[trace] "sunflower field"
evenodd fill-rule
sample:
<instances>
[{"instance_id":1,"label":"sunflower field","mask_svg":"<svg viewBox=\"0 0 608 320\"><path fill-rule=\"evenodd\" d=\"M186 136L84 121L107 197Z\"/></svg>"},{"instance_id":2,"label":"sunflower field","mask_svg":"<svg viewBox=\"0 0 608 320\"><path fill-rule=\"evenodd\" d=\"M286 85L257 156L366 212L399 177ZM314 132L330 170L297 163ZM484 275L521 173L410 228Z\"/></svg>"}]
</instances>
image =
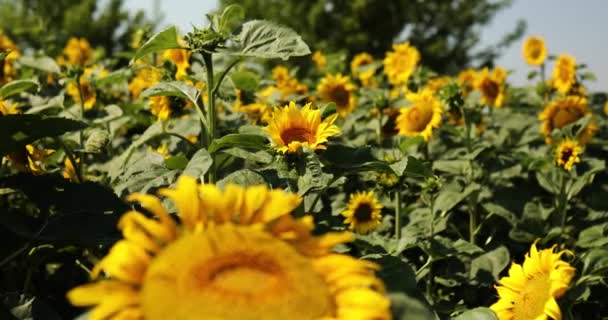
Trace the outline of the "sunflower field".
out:
<instances>
[{"instance_id":1,"label":"sunflower field","mask_svg":"<svg viewBox=\"0 0 608 320\"><path fill-rule=\"evenodd\" d=\"M607 94L587 92L585 84L594 74L568 53L549 52L542 37L530 37L522 43L522 57L529 65L528 86L511 86L508 71L500 67L463 70L457 75L438 74L421 64L420 51L408 42L396 43L381 57L314 51L293 29L265 20L246 20L244 10L236 4L208 16L206 27L180 35L174 26L156 33L133 32L130 51L106 56L85 38L71 37L58 57L18 47L19 40L0 32L0 225L3 240L0 249L0 319L148 319L354 319L461 319L608 319L608 177L604 158L608 157ZM290 61L305 60L313 67L299 70Z\"/></svg>"}]
</instances>

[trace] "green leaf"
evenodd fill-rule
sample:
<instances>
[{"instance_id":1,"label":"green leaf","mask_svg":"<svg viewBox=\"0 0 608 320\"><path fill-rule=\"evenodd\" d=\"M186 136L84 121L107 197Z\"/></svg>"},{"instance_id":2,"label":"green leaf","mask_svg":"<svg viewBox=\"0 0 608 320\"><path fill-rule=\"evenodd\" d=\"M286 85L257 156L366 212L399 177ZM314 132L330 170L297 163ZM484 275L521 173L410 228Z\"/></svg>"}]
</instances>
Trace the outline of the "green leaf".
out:
<instances>
[{"instance_id":1,"label":"green leaf","mask_svg":"<svg viewBox=\"0 0 608 320\"><path fill-rule=\"evenodd\" d=\"M542 171L536 171L536 177L538 182L541 187L547 191L553 194L558 194L560 191L561 179L563 179L559 172L560 168L551 168L550 170Z\"/></svg>"},{"instance_id":2,"label":"green leaf","mask_svg":"<svg viewBox=\"0 0 608 320\"><path fill-rule=\"evenodd\" d=\"M432 176L432 170L423 162L412 156L408 156L403 158L399 161L390 165L394 172L399 176L408 176L412 177L423 178Z\"/></svg>"},{"instance_id":3,"label":"green leaf","mask_svg":"<svg viewBox=\"0 0 608 320\"><path fill-rule=\"evenodd\" d=\"M351 172L376 171L385 172L391 172L393 171L389 165L385 162L377 159L372 155L370 149L362 147L358 148L350 147L338 144L329 144L327 149L320 154L320 159L328 165L334 167L338 171L345 170Z\"/></svg>"},{"instance_id":4,"label":"green leaf","mask_svg":"<svg viewBox=\"0 0 608 320\"><path fill-rule=\"evenodd\" d=\"M415 136L417 137L407 137L403 139L402 140L399 145L399 148L403 154L408 154L411 147L419 145L425 142L424 138L420 136Z\"/></svg>"},{"instance_id":5,"label":"green leaf","mask_svg":"<svg viewBox=\"0 0 608 320\"><path fill-rule=\"evenodd\" d=\"M480 184L473 183L469 185L462 191L448 190L444 190L440 191L435 201L435 208L436 212L442 213L447 212L453 208L468 197L472 193L476 191L480 190Z\"/></svg>"},{"instance_id":6,"label":"green leaf","mask_svg":"<svg viewBox=\"0 0 608 320\"><path fill-rule=\"evenodd\" d=\"M58 74L61 71L59 66L52 57L44 56L37 57L31 56L22 56L18 61L21 65L35 69L50 73Z\"/></svg>"},{"instance_id":7,"label":"green leaf","mask_svg":"<svg viewBox=\"0 0 608 320\"><path fill-rule=\"evenodd\" d=\"M507 267L510 261L510 257L508 249L504 246L501 246L493 250L483 254L471 260L470 279L485 284L490 284L497 281L502 270Z\"/></svg>"},{"instance_id":8,"label":"green leaf","mask_svg":"<svg viewBox=\"0 0 608 320\"><path fill-rule=\"evenodd\" d=\"M188 176L198 179L205 175L213 163L212 157L206 149L199 149L192 157L188 163L182 174Z\"/></svg>"},{"instance_id":9,"label":"green leaf","mask_svg":"<svg viewBox=\"0 0 608 320\"><path fill-rule=\"evenodd\" d=\"M4 99L10 96L26 91L39 87L39 82L32 80L17 80L9 82L0 88L0 99Z\"/></svg>"},{"instance_id":10,"label":"green leaf","mask_svg":"<svg viewBox=\"0 0 608 320\"><path fill-rule=\"evenodd\" d=\"M110 243L118 239L120 235L116 227L119 217L130 208L108 188L97 183L92 182L74 183L58 175L45 175L35 176L27 174L21 174L0 179L0 187L7 187L20 190L42 211L52 213L45 226L39 234L38 232L46 221L31 220L27 217L16 211L2 215L0 222L11 230L20 229L19 233L47 241L72 241L97 245L100 241Z\"/></svg>"},{"instance_id":11,"label":"green leaf","mask_svg":"<svg viewBox=\"0 0 608 320\"><path fill-rule=\"evenodd\" d=\"M189 99L193 104L198 105L199 92L197 88L189 85L180 81L173 81L169 82L161 82L154 86L145 90L141 94L141 98L146 98L152 96L172 96Z\"/></svg>"},{"instance_id":12,"label":"green leaf","mask_svg":"<svg viewBox=\"0 0 608 320\"><path fill-rule=\"evenodd\" d=\"M123 115L123 110L119 106L114 104L109 104L111 105L107 105L103 108L102 112L106 114L106 115L100 118L93 120L93 123L97 124L101 124L109 122L117 119Z\"/></svg>"},{"instance_id":13,"label":"green leaf","mask_svg":"<svg viewBox=\"0 0 608 320\"><path fill-rule=\"evenodd\" d=\"M324 189L329 183L334 175L323 172L321 163L318 158L316 154L312 153L307 155L305 167L306 167L304 175L298 177L297 186L298 184L298 194L302 196L306 194L311 191L316 191Z\"/></svg>"},{"instance_id":14,"label":"green leaf","mask_svg":"<svg viewBox=\"0 0 608 320\"><path fill-rule=\"evenodd\" d=\"M0 116L0 136L3 140L0 146L0 156L3 156L37 140L44 137L55 137L67 132L80 130L88 127L85 123L65 118L54 117L44 118L39 115L33 114L21 114L17 115L12 115Z\"/></svg>"},{"instance_id":15,"label":"green leaf","mask_svg":"<svg viewBox=\"0 0 608 320\"><path fill-rule=\"evenodd\" d=\"M592 167L583 174L583 175L576 177L574 181L568 189L567 187L567 199L569 200L571 199L581 192L584 187L591 184L594 179L596 174L605 170L605 163L606 162L594 159L588 161Z\"/></svg>"},{"instance_id":16,"label":"green leaf","mask_svg":"<svg viewBox=\"0 0 608 320\"><path fill-rule=\"evenodd\" d=\"M608 270L608 249L602 248L594 248L582 254L580 258L583 264L582 275L597 274L606 273Z\"/></svg>"},{"instance_id":17,"label":"green leaf","mask_svg":"<svg viewBox=\"0 0 608 320\"><path fill-rule=\"evenodd\" d=\"M528 71L527 78L528 80L532 80L533 79L538 75L538 71L534 70L533 70L529 72Z\"/></svg>"},{"instance_id":18,"label":"green leaf","mask_svg":"<svg viewBox=\"0 0 608 320\"><path fill-rule=\"evenodd\" d=\"M386 285L389 292L412 293L416 288L416 275L411 266L398 256L387 255L383 255L377 259L369 258L366 260L370 260L382 266L382 268L376 275L383 280Z\"/></svg>"},{"instance_id":19,"label":"green leaf","mask_svg":"<svg viewBox=\"0 0 608 320\"><path fill-rule=\"evenodd\" d=\"M229 183L237 184L244 187L258 185L262 184L266 184L264 177L260 174L252 170L248 169L243 169L231 173L227 176L221 180L216 183L220 188L224 188Z\"/></svg>"},{"instance_id":20,"label":"green leaf","mask_svg":"<svg viewBox=\"0 0 608 320\"><path fill-rule=\"evenodd\" d=\"M98 78L95 79L95 83L98 87L99 86L118 83L126 81L129 77L130 71L125 69L120 69L122 70L117 70L110 73L105 76Z\"/></svg>"},{"instance_id":21,"label":"green leaf","mask_svg":"<svg viewBox=\"0 0 608 320\"><path fill-rule=\"evenodd\" d=\"M581 76L580 76L582 80L587 80L596 81L597 79L597 78L594 73L590 72L586 72L582 73Z\"/></svg>"},{"instance_id":22,"label":"green leaf","mask_svg":"<svg viewBox=\"0 0 608 320\"><path fill-rule=\"evenodd\" d=\"M96 128L91 131L84 145L85 152L92 153L100 153L109 141L109 133L103 129Z\"/></svg>"},{"instance_id":23,"label":"green leaf","mask_svg":"<svg viewBox=\"0 0 608 320\"><path fill-rule=\"evenodd\" d=\"M3 63L4 59L8 56L9 52L2 50L0 50L0 64Z\"/></svg>"},{"instance_id":24,"label":"green leaf","mask_svg":"<svg viewBox=\"0 0 608 320\"><path fill-rule=\"evenodd\" d=\"M148 54L168 49L181 48L177 41L178 37L177 32L175 25L168 28L159 32L151 37L147 42L142 45L132 58L131 63L138 59Z\"/></svg>"},{"instance_id":25,"label":"green leaf","mask_svg":"<svg viewBox=\"0 0 608 320\"><path fill-rule=\"evenodd\" d=\"M249 71L239 71L231 73L230 78L235 88L248 92L253 92L257 89L260 79L259 75Z\"/></svg>"},{"instance_id":26,"label":"green leaf","mask_svg":"<svg viewBox=\"0 0 608 320\"><path fill-rule=\"evenodd\" d=\"M335 103L334 102L330 102L321 108L322 112L321 113L321 118L324 119L329 116L336 113L337 111L337 107Z\"/></svg>"},{"instance_id":27,"label":"green leaf","mask_svg":"<svg viewBox=\"0 0 608 320\"><path fill-rule=\"evenodd\" d=\"M217 139L213 140L211 144L208 149L210 154L214 154L223 149L229 148L236 147L259 150L267 148L268 140L266 137L258 135L248 134L229 134Z\"/></svg>"},{"instance_id":28,"label":"green leaf","mask_svg":"<svg viewBox=\"0 0 608 320\"><path fill-rule=\"evenodd\" d=\"M184 170L188 164L189 163L187 158L182 154L178 154L178 155L168 157L165 161L165 165L168 169L173 170Z\"/></svg>"},{"instance_id":29,"label":"green leaf","mask_svg":"<svg viewBox=\"0 0 608 320\"><path fill-rule=\"evenodd\" d=\"M310 50L307 45L296 32L289 28L272 22L261 20L252 20L243 24L241 32L235 39L237 46L235 51L226 51L227 54L248 57L253 57L269 59L276 58L280 58L284 60L294 56L301 56L310 54Z\"/></svg>"},{"instance_id":30,"label":"green leaf","mask_svg":"<svg viewBox=\"0 0 608 320\"><path fill-rule=\"evenodd\" d=\"M597 225L592 226L580 231L578 239L576 243L579 247L585 248L602 247L608 244L608 222L603 224Z\"/></svg>"},{"instance_id":31,"label":"green leaf","mask_svg":"<svg viewBox=\"0 0 608 320\"><path fill-rule=\"evenodd\" d=\"M435 320L439 319L431 310L429 306L414 297L401 293L389 293L389 297L391 301L391 305L392 313L395 315L394 320Z\"/></svg>"},{"instance_id":32,"label":"green leaf","mask_svg":"<svg viewBox=\"0 0 608 320\"><path fill-rule=\"evenodd\" d=\"M468 310L461 314L456 317L453 318L453 320L498 320L498 318L494 312L491 309L483 307L479 307L474 309Z\"/></svg>"},{"instance_id":33,"label":"green leaf","mask_svg":"<svg viewBox=\"0 0 608 320\"><path fill-rule=\"evenodd\" d=\"M217 27L217 31L224 35L228 35L234 31L241 23L245 18L245 11L243 7L237 4L231 4L225 8L219 20Z\"/></svg>"}]
</instances>

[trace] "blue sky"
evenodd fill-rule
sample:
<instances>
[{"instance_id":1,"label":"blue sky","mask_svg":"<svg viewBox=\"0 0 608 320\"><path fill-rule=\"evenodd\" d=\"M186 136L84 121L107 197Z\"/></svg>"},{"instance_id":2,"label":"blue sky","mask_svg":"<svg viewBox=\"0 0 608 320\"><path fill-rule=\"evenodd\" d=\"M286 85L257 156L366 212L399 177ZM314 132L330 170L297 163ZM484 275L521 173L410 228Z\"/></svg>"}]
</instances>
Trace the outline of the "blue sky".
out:
<instances>
[{"instance_id":1,"label":"blue sky","mask_svg":"<svg viewBox=\"0 0 608 320\"><path fill-rule=\"evenodd\" d=\"M516 0L511 7L500 12L494 19L491 24L482 30L481 47L495 43L506 33L512 30L517 20L521 18L526 19L528 26L525 37L532 35L538 35L544 37L550 54L568 53L576 57L578 63L586 63L591 71L596 75L598 81L586 83L592 91L608 91L608 44L605 33L608 29L608 21L605 16L608 11L608 1L602 0L573 1L569 0ZM217 0L125 0L126 7L130 9L144 9L152 13L153 4L158 1L160 5L160 13L164 16L163 25L176 25L183 33L191 30L191 24L199 26L205 21L204 14L216 8ZM508 80L516 85L523 85L527 83L526 75L532 69L525 64L521 55L521 42L511 46L497 62L502 67L513 70ZM552 68L550 64L548 73Z\"/></svg>"}]
</instances>

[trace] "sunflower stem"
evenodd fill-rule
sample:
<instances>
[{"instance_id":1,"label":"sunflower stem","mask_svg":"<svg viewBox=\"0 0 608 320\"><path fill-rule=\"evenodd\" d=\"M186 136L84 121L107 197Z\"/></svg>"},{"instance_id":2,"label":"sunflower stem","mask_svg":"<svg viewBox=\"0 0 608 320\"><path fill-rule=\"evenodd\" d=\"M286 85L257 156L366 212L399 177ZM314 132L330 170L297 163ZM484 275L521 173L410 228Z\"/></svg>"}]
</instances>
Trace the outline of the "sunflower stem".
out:
<instances>
[{"instance_id":1,"label":"sunflower stem","mask_svg":"<svg viewBox=\"0 0 608 320\"><path fill-rule=\"evenodd\" d=\"M85 104L85 99L81 83L81 76L79 73L76 77L76 83L78 87L79 96L80 100L80 120L84 122L84 115L85 107L84 102ZM82 128L79 132L80 144L81 149L84 149L84 141L83 130Z\"/></svg>"},{"instance_id":2,"label":"sunflower stem","mask_svg":"<svg viewBox=\"0 0 608 320\"><path fill-rule=\"evenodd\" d=\"M378 124L376 132L377 136L377 141L379 146L383 145L382 144L382 110L380 109L378 109Z\"/></svg>"},{"instance_id":3,"label":"sunflower stem","mask_svg":"<svg viewBox=\"0 0 608 320\"><path fill-rule=\"evenodd\" d=\"M82 184L83 180L80 163L77 163L74 154L70 148L59 138L56 138L56 141L61 147L65 152L75 171L78 182Z\"/></svg>"},{"instance_id":4,"label":"sunflower stem","mask_svg":"<svg viewBox=\"0 0 608 320\"><path fill-rule=\"evenodd\" d=\"M207 76L207 82L208 104L207 117L208 115L207 123L208 127L207 128L206 147L208 148L213 140L215 139L216 127L216 112L214 90L215 89L213 67L212 54L207 52L202 52L205 67ZM212 164L209 170L207 179L208 183L215 183L216 177L215 166Z\"/></svg>"},{"instance_id":5,"label":"sunflower stem","mask_svg":"<svg viewBox=\"0 0 608 320\"><path fill-rule=\"evenodd\" d=\"M396 199L395 204L395 238L400 240L401 236L401 211L402 205L401 198L401 194L400 190L397 190L395 194Z\"/></svg>"},{"instance_id":6,"label":"sunflower stem","mask_svg":"<svg viewBox=\"0 0 608 320\"><path fill-rule=\"evenodd\" d=\"M544 79L546 79L545 74L545 63L543 62L540 66L540 74L541 80L543 83L544 84L546 80Z\"/></svg>"},{"instance_id":7,"label":"sunflower stem","mask_svg":"<svg viewBox=\"0 0 608 320\"><path fill-rule=\"evenodd\" d=\"M566 191L566 187L568 180L565 174L562 173L561 177L560 186L560 191L557 198L557 203L556 210L559 216L560 229L562 236L565 234L566 216L567 196Z\"/></svg>"}]
</instances>

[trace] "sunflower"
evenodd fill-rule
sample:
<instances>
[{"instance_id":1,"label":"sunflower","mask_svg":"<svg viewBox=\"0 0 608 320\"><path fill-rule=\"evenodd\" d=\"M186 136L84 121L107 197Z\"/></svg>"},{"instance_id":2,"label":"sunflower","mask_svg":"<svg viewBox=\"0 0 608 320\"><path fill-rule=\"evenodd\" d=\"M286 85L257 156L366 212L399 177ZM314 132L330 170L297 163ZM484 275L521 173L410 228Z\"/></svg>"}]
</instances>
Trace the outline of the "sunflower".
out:
<instances>
[{"instance_id":1,"label":"sunflower","mask_svg":"<svg viewBox=\"0 0 608 320\"><path fill-rule=\"evenodd\" d=\"M305 105L301 110L297 108L294 102L290 102L289 106L275 109L267 125L264 129L268 134L275 148L280 152L294 153L304 147L314 150L325 149L328 138L339 134L340 130L334 123L338 115L334 113L321 121L321 110L312 110L310 103Z\"/></svg>"},{"instance_id":2,"label":"sunflower","mask_svg":"<svg viewBox=\"0 0 608 320\"><path fill-rule=\"evenodd\" d=\"M313 62L316 66L319 71L324 71L327 65L327 60L326 56L320 51L318 50L314 52L314 54L312 56L312 60Z\"/></svg>"},{"instance_id":3,"label":"sunflower","mask_svg":"<svg viewBox=\"0 0 608 320\"><path fill-rule=\"evenodd\" d=\"M240 107L234 111L243 112L247 115L246 119L247 118L251 120L252 124L256 124L259 122L268 123L272 116L273 108L263 103L255 102L249 104L238 106Z\"/></svg>"},{"instance_id":4,"label":"sunflower","mask_svg":"<svg viewBox=\"0 0 608 320\"><path fill-rule=\"evenodd\" d=\"M604 105L604 106L603 110L605 115L608 116L608 100L607 100Z\"/></svg>"},{"instance_id":5,"label":"sunflower","mask_svg":"<svg viewBox=\"0 0 608 320\"><path fill-rule=\"evenodd\" d=\"M131 81L128 85L128 89L131 93L134 98L138 98L142 91L155 85L160 81L162 77L162 73L158 70L152 67L145 67L137 71L136 75Z\"/></svg>"},{"instance_id":6,"label":"sunflower","mask_svg":"<svg viewBox=\"0 0 608 320\"><path fill-rule=\"evenodd\" d=\"M77 306L93 306L89 319L137 319L144 320L167 319L270 319L390 319L390 303L384 292L383 284L373 273L379 266L370 262L331 252L332 246L353 240L351 233L331 233L320 236L312 236L313 221L311 216L295 219L290 214L302 201L297 195L278 190L271 190L262 185L245 188L229 183L223 191L214 185L198 185L195 179L183 176L177 181L175 189L160 189L159 194L168 198L175 204L180 222L175 221L164 208L160 199L151 195L133 193L128 199L137 202L156 218L150 218L135 210L124 214L118 225L124 236L93 269L91 276L96 279L103 272L108 278L72 289L67 295L70 302Z\"/></svg>"},{"instance_id":7,"label":"sunflower","mask_svg":"<svg viewBox=\"0 0 608 320\"><path fill-rule=\"evenodd\" d=\"M564 139L557 146L555 155L557 165L563 168L568 171L572 170L573 165L580 162L580 156L583 152L583 148L579 142L579 141L572 139Z\"/></svg>"},{"instance_id":8,"label":"sunflower","mask_svg":"<svg viewBox=\"0 0 608 320\"><path fill-rule=\"evenodd\" d=\"M150 112L157 117L157 121L161 121L166 120L170 117L172 112L171 107L171 101L169 97L165 96L153 96L149 98L149 102Z\"/></svg>"},{"instance_id":9,"label":"sunflower","mask_svg":"<svg viewBox=\"0 0 608 320\"><path fill-rule=\"evenodd\" d=\"M49 155L55 152L55 150L49 149L43 149L29 144L25 146L25 147L13 152L6 156L7 159L10 163L13 168L20 172L24 172L29 173L36 175L43 174L45 170L44 169L43 163Z\"/></svg>"},{"instance_id":10,"label":"sunflower","mask_svg":"<svg viewBox=\"0 0 608 320\"><path fill-rule=\"evenodd\" d=\"M406 108L402 108L399 115L396 120L396 128L399 134L407 136L422 136L427 142L432 136L432 130L440 126L442 118L442 108L440 100L429 89L424 89L418 93L409 93L406 98L414 104Z\"/></svg>"},{"instance_id":11,"label":"sunflower","mask_svg":"<svg viewBox=\"0 0 608 320\"><path fill-rule=\"evenodd\" d=\"M190 67L190 58L191 54L190 50L184 49L168 49L163 52L162 58L166 61L170 61L176 66L176 70L175 79L179 80L183 80L187 76L188 70Z\"/></svg>"},{"instance_id":12,"label":"sunflower","mask_svg":"<svg viewBox=\"0 0 608 320\"><path fill-rule=\"evenodd\" d=\"M341 213L345 218L344 223L349 225L349 228L361 234L365 234L377 228L380 224L382 216L381 215L381 210L383 207L376 198L373 191L367 192L358 192L350 195L350 198L346 209Z\"/></svg>"},{"instance_id":13,"label":"sunflower","mask_svg":"<svg viewBox=\"0 0 608 320\"><path fill-rule=\"evenodd\" d=\"M505 96L504 89L504 81L507 75L504 69L497 67L490 72L487 68L485 68L477 74L474 87L481 92L481 103L483 104L492 105L496 107L500 107L503 105Z\"/></svg>"},{"instance_id":14,"label":"sunflower","mask_svg":"<svg viewBox=\"0 0 608 320\"><path fill-rule=\"evenodd\" d=\"M543 64L547 56L547 48L546 50L544 39L540 37L535 36L531 36L525 40L522 49L522 53L525 60L528 65L538 66Z\"/></svg>"},{"instance_id":15,"label":"sunflower","mask_svg":"<svg viewBox=\"0 0 608 320\"><path fill-rule=\"evenodd\" d=\"M285 66L279 65L272 69L272 77L276 84L276 85L266 87L258 93L259 97L266 102L272 102L270 101L278 102L281 104L285 103L289 98L295 95L298 96L298 95L302 96L308 94L308 87L304 84L301 83L290 75L289 71Z\"/></svg>"},{"instance_id":16,"label":"sunflower","mask_svg":"<svg viewBox=\"0 0 608 320\"><path fill-rule=\"evenodd\" d=\"M65 168L62 174L64 178L69 180L73 182L78 182L80 181L77 174L75 167L69 157L64 158L64 164ZM76 163L80 163L80 159L76 159L75 161Z\"/></svg>"},{"instance_id":17,"label":"sunflower","mask_svg":"<svg viewBox=\"0 0 608 320\"><path fill-rule=\"evenodd\" d=\"M93 108L97 100L97 94L95 90L90 81L94 77L102 77L107 75L108 71L104 69L97 70L92 67L88 67L90 68L85 68L83 73L80 77L80 87L82 91L82 97L84 97L84 109L89 110ZM81 104L81 95L76 82L71 82L67 84L66 92L72 99L76 104Z\"/></svg>"},{"instance_id":18,"label":"sunflower","mask_svg":"<svg viewBox=\"0 0 608 320\"><path fill-rule=\"evenodd\" d=\"M443 77L437 77L429 79L424 86L435 93L439 93L439 91L452 82L451 78L446 76L441 76Z\"/></svg>"},{"instance_id":19,"label":"sunflower","mask_svg":"<svg viewBox=\"0 0 608 320\"><path fill-rule=\"evenodd\" d=\"M585 97L575 96L566 96L548 104L539 115L539 120L542 121L541 129L547 143L551 143L552 141L551 134L554 129L559 129L580 119L586 116L591 116L591 112L587 104L587 100ZM595 125L591 123L584 129L578 138L581 143L584 144L588 142L597 129Z\"/></svg>"},{"instance_id":20,"label":"sunflower","mask_svg":"<svg viewBox=\"0 0 608 320\"><path fill-rule=\"evenodd\" d=\"M320 99L326 102L334 102L339 115L344 116L352 111L356 106L357 102L357 98L355 94L356 86L351 82L350 77L339 74L334 75L327 75L321 80L317 87L318 95Z\"/></svg>"},{"instance_id":21,"label":"sunflower","mask_svg":"<svg viewBox=\"0 0 608 320\"><path fill-rule=\"evenodd\" d=\"M499 285L495 286L500 299L490 307L497 315L500 320L524 320L533 319L538 320L561 319L561 311L556 299L564 295L576 270L560 258L565 254L573 254L567 250L555 252L555 245L550 249L538 250L535 241L522 264L512 264L509 270L509 276L499 279Z\"/></svg>"},{"instance_id":22,"label":"sunflower","mask_svg":"<svg viewBox=\"0 0 608 320\"><path fill-rule=\"evenodd\" d=\"M71 37L68 41L63 51L63 56L58 59L59 64L62 65L66 64L76 66L85 66L91 64L93 61L93 51L87 39L85 38L80 38Z\"/></svg>"},{"instance_id":23,"label":"sunflower","mask_svg":"<svg viewBox=\"0 0 608 320\"><path fill-rule=\"evenodd\" d=\"M0 31L0 51L4 51L8 53L0 63L0 84L2 84L13 80L16 73L16 70L14 66L14 62L21 56L19 49L10 38L9 38Z\"/></svg>"},{"instance_id":24,"label":"sunflower","mask_svg":"<svg viewBox=\"0 0 608 320\"><path fill-rule=\"evenodd\" d=\"M374 84L372 80L375 72L375 67L373 67L374 61L373 57L368 53L363 52L358 54L354 56L351 62L351 72L353 76L358 78L362 85L366 87L373 86Z\"/></svg>"},{"instance_id":25,"label":"sunflower","mask_svg":"<svg viewBox=\"0 0 608 320\"><path fill-rule=\"evenodd\" d=\"M457 83L461 85L462 87L462 93L467 96L470 92L474 90L475 80L477 77L477 71L473 69L467 69L460 72L457 77Z\"/></svg>"},{"instance_id":26,"label":"sunflower","mask_svg":"<svg viewBox=\"0 0 608 320\"><path fill-rule=\"evenodd\" d=\"M560 93L565 94L569 91L571 87L576 81L576 61L574 57L566 54L560 54L557 59L553 71L553 85Z\"/></svg>"},{"instance_id":27,"label":"sunflower","mask_svg":"<svg viewBox=\"0 0 608 320\"><path fill-rule=\"evenodd\" d=\"M16 114L20 113L18 107L18 103L12 103L7 100L0 100L0 115Z\"/></svg>"},{"instance_id":28,"label":"sunflower","mask_svg":"<svg viewBox=\"0 0 608 320\"><path fill-rule=\"evenodd\" d=\"M384 66L384 71L387 76L390 83L396 86L406 84L417 65L420 59L420 54L416 47L410 46L409 42L405 42L400 44L393 44L393 51L387 53L383 62Z\"/></svg>"}]
</instances>

